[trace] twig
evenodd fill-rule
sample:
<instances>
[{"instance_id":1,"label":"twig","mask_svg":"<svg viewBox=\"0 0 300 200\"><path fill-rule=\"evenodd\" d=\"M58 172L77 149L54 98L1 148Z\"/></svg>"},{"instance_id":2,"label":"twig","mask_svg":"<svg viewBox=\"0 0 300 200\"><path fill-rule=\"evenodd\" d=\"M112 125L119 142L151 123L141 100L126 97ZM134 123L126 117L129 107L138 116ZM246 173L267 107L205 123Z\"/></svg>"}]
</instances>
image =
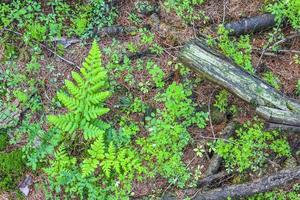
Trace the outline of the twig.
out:
<instances>
[{"instance_id":1,"label":"twig","mask_svg":"<svg viewBox=\"0 0 300 200\"><path fill-rule=\"evenodd\" d=\"M300 51L298 50L281 49L280 49L275 52L280 53L293 53L300 54ZM279 55L275 54L272 50L266 50L264 54L264 55L269 56L273 56L275 57ZM260 54L262 53L262 51L261 53L262 49L256 48L251 48L256 51Z\"/></svg>"},{"instance_id":2,"label":"twig","mask_svg":"<svg viewBox=\"0 0 300 200\"><path fill-rule=\"evenodd\" d=\"M284 38L276 42L271 46L267 49L271 49L276 46L289 40L293 39L297 37L300 37L300 33L296 33L296 34L291 35Z\"/></svg>"},{"instance_id":3,"label":"twig","mask_svg":"<svg viewBox=\"0 0 300 200\"><path fill-rule=\"evenodd\" d=\"M56 53L55 51L49 48L45 45L35 40L32 40L33 42L38 44L42 47L46 49L46 50L50 52L63 61L69 64L70 65L74 66L78 69L80 69L80 67L76 64L74 62L70 61ZM3 28L3 31L5 31L13 33L19 36L23 36L23 34L16 31L11 30L6 28Z\"/></svg>"},{"instance_id":4,"label":"twig","mask_svg":"<svg viewBox=\"0 0 300 200\"><path fill-rule=\"evenodd\" d=\"M215 91L214 89L210 96L208 106L209 120L211 131L213 135L213 138L215 138L214 128L213 128L211 116L211 108L210 110L211 103L211 99Z\"/></svg>"},{"instance_id":5,"label":"twig","mask_svg":"<svg viewBox=\"0 0 300 200\"><path fill-rule=\"evenodd\" d=\"M267 45L264 47L260 57L256 66L256 68L259 66L262 59L266 51L269 49L270 41L268 41ZM272 36L271 40L273 40L275 34L272 34ZM276 31L277 32L279 28L279 26L277 26Z\"/></svg>"},{"instance_id":6,"label":"twig","mask_svg":"<svg viewBox=\"0 0 300 200\"><path fill-rule=\"evenodd\" d=\"M226 8L227 0L223 0L223 20L222 18L223 25L225 23L226 13Z\"/></svg>"}]
</instances>

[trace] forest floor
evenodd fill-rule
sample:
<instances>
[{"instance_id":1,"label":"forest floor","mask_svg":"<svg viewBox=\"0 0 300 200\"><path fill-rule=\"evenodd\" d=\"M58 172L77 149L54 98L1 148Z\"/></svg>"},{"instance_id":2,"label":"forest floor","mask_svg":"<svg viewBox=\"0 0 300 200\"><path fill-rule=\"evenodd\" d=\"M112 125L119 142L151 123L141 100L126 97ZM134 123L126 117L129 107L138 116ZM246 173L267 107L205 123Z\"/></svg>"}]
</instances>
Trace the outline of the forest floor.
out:
<instances>
[{"instance_id":1,"label":"forest floor","mask_svg":"<svg viewBox=\"0 0 300 200\"><path fill-rule=\"evenodd\" d=\"M222 1L216 0L208 0L201 5L196 7L194 12L203 12L207 20L199 19L187 25L173 12L169 12L165 9L163 3L154 1L148 1L156 5L160 11L150 14L136 13L140 19L140 23L135 23L129 20L129 15L135 7L137 1L130 0L117 2L118 17L115 24L124 27L147 27L154 36L154 41L164 49L160 55L143 53L135 58L131 59L133 64L130 73L136 83L130 84L125 78L128 72L122 72L116 81L120 89L106 102L111 111L109 115L105 116L106 120L111 120L120 113L123 98L131 95L140 99L146 104L153 108L163 107L152 98L158 93L160 89L147 84L146 80L151 78L142 70L134 69L140 61L145 63L150 59L156 63L164 72L166 85L173 82L182 83L187 80L193 81L192 93L191 97L194 103L203 110L209 112L211 118L204 129L188 128L193 141L186 146L183 156L183 161L192 173L205 174L212 155L207 144L215 139L223 136L219 134L231 120L242 123L255 118L255 112L251 106L231 94L228 99L228 105L235 105L238 109L238 114L233 115L229 112L222 113L213 105L216 101L216 96L222 88L206 80L200 79L194 72L183 78L176 67L178 53L187 42L194 38L205 36L217 37L217 28L219 24L235 21L248 17L263 14L264 0L226 0ZM288 51L279 53L263 52L264 45L268 42L273 29L250 34L252 48L251 59L257 76L261 76L265 71L270 71L279 78L281 92L294 99L300 100L300 96L296 95L297 87L297 82L300 78L300 66L295 60L296 53L290 50L300 51L300 36L281 43L280 48ZM46 115L52 113L53 99L64 83L64 79L70 79L70 74L80 66L88 54L92 41L83 41L79 41L64 49L63 60L44 48L40 62L40 69L36 78L45 84L37 87L46 113L37 112L31 120L39 120L41 115ZM184 190L169 182L164 178L158 176L154 179L141 182L134 182L132 189L132 197L137 199L147 197L155 198L170 192L175 193L178 199L182 199L187 196L192 197L199 189ZM112 52L116 51L121 52L128 47L128 44L136 44L141 43L140 36L132 33L119 33L110 35L101 35L99 43L100 47L103 51L103 62L105 66L109 62L110 56L106 54L104 49L108 49ZM251 173L229 177L216 185L222 186L228 184L250 181L283 168L285 162L279 159L269 163L268 169L256 173ZM33 187L27 199L45 199L43 191ZM300 136L292 134L286 134L291 147L298 149ZM28 61L25 54L23 59L18 59L17 64L19 71L25 71ZM26 174L31 175L35 183L41 182L44 177L27 169ZM283 36L289 36L295 32L287 23L281 29ZM129 116L136 122L144 121L144 116L136 113ZM202 157L197 156L195 148L203 146L205 150ZM11 199L13 195L5 191L0 197L0 199ZM300 161L300 154L293 153L293 157L299 165ZM20 42L15 44L22 50L24 44ZM141 130L141 135L146 134L146 130ZM66 60L76 64L71 66ZM5 66L1 65L2 70L5 71ZM43 129L49 128L45 123ZM143 52L147 47L138 50ZM225 170L223 164L220 171ZM0 59L5 55L0 53ZM19 141L16 145L23 145ZM53 50L58 51L55 45ZM144 85L137 84L144 83Z\"/></svg>"}]
</instances>

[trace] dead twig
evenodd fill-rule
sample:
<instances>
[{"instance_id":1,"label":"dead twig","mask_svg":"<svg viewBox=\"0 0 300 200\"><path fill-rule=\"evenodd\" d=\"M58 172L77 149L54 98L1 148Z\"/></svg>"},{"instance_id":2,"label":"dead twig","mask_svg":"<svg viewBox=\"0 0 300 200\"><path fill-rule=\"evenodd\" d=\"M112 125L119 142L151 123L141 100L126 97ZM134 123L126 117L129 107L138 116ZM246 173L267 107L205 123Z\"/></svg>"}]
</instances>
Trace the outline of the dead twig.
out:
<instances>
[{"instance_id":1,"label":"dead twig","mask_svg":"<svg viewBox=\"0 0 300 200\"><path fill-rule=\"evenodd\" d=\"M70 65L74 66L78 69L80 69L80 67L75 63L63 57L58 54L53 50L46 46L46 45L39 42L35 40L31 40L35 43L39 45L43 48L45 49L63 61L69 64ZM1 30L13 33L16 35L23 37L23 34L16 31L11 30L11 29L4 28Z\"/></svg>"}]
</instances>

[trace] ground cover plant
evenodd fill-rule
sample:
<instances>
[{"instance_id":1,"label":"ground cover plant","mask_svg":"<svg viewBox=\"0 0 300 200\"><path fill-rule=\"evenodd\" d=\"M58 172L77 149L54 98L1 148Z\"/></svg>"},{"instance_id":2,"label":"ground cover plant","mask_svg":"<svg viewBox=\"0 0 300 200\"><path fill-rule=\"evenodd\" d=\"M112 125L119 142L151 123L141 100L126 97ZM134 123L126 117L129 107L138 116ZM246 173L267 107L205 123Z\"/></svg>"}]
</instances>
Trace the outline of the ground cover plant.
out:
<instances>
[{"instance_id":1,"label":"ground cover plant","mask_svg":"<svg viewBox=\"0 0 300 200\"><path fill-rule=\"evenodd\" d=\"M246 7L245 2L208 0L134 0L126 1L104 0L84 0L76 1L50 0L46 1L28 0L6 0L0 2L0 199L159 199L163 198L180 199L195 199L203 188L210 189L253 181L280 171L296 169L299 165L299 136L288 129L270 130L271 125L255 112L258 100L252 99L250 105L241 100L230 90L199 76L179 59L181 50L193 39L206 41L208 49L214 49L230 62L280 92L298 102L300 94L299 40L299 17L300 5L297 0L279 1L249 0ZM224 27L226 23L251 16L260 15L266 12L274 14L276 23L274 28L237 36ZM299 185L292 181L287 185L242 198L244 199L299 199ZM201 185L210 175L226 174L211 184ZM216 156L218 161L216 169L210 170ZM295 109L290 105L286 105L291 110ZM235 197L225 196L230 199Z\"/></svg>"}]
</instances>

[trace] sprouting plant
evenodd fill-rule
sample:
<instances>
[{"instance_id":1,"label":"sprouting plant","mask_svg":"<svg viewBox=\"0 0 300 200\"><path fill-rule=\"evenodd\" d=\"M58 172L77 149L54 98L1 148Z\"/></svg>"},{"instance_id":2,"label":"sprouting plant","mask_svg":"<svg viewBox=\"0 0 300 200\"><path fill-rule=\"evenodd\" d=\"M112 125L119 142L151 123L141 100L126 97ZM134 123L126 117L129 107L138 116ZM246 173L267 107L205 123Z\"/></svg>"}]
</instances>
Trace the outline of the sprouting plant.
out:
<instances>
[{"instance_id":1,"label":"sprouting plant","mask_svg":"<svg viewBox=\"0 0 300 200\"><path fill-rule=\"evenodd\" d=\"M266 10L270 12L275 15L275 18L278 24L280 24L284 21L283 20L287 19L288 21L295 30L300 30L300 12L299 14L300 7L300 2L297 0L280 0L273 3L273 2L267 5Z\"/></svg>"},{"instance_id":2,"label":"sprouting plant","mask_svg":"<svg viewBox=\"0 0 300 200\"><path fill-rule=\"evenodd\" d=\"M295 184L291 189L292 190L287 191L280 189L276 189L272 191L261 193L254 195L248 198L247 200L274 200L272 199L285 200L287 199L292 200L298 200L300 197L300 186L299 184Z\"/></svg>"},{"instance_id":3,"label":"sprouting plant","mask_svg":"<svg viewBox=\"0 0 300 200\"><path fill-rule=\"evenodd\" d=\"M165 93L161 94L158 99L164 103L165 108L161 110L157 110L157 114L152 113L149 117L146 118L147 122L146 126L150 136L143 138L138 138L137 143L142 147L142 154L145 160L148 161L148 166L151 170L150 176L154 176L156 172L167 178L172 183L176 183L182 188L189 177L189 173L182 161L183 150L191 138L187 129L189 126L196 125L200 128L204 128L206 124L207 113L200 112L196 112L194 107L191 101L188 97L191 93L184 90L182 85L174 83L167 88ZM149 162L155 160L155 163Z\"/></svg>"},{"instance_id":4,"label":"sprouting plant","mask_svg":"<svg viewBox=\"0 0 300 200\"><path fill-rule=\"evenodd\" d=\"M279 90L280 90L281 86L279 78L276 76L270 71L268 72L263 73L263 80L264 80L276 89Z\"/></svg>"},{"instance_id":5,"label":"sprouting plant","mask_svg":"<svg viewBox=\"0 0 300 200\"><path fill-rule=\"evenodd\" d=\"M300 78L297 82L296 89L296 93L299 97L300 95Z\"/></svg>"},{"instance_id":6,"label":"sprouting plant","mask_svg":"<svg viewBox=\"0 0 300 200\"><path fill-rule=\"evenodd\" d=\"M143 28L144 29L140 29L141 39L141 43L145 45L149 45L153 43L155 35L151 32L150 33L147 29Z\"/></svg>"},{"instance_id":7,"label":"sprouting plant","mask_svg":"<svg viewBox=\"0 0 300 200\"><path fill-rule=\"evenodd\" d=\"M174 10L178 16L182 18L186 23L191 23L195 20L203 19L206 20L207 18L202 11L195 10L195 7L204 3L206 1L204 0L165 0L164 3L165 6L168 11Z\"/></svg>"},{"instance_id":8,"label":"sprouting plant","mask_svg":"<svg viewBox=\"0 0 300 200\"><path fill-rule=\"evenodd\" d=\"M293 57L296 64L300 65L300 59L299 54L298 56L297 54Z\"/></svg>"},{"instance_id":9,"label":"sprouting plant","mask_svg":"<svg viewBox=\"0 0 300 200\"><path fill-rule=\"evenodd\" d=\"M218 29L218 47L222 50L225 55L233 59L235 63L239 65L244 69L250 73L254 73L254 69L251 62L251 53L252 49L249 36L241 36L238 40L230 38L229 35L229 30L225 29L223 25L220 25Z\"/></svg>"},{"instance_id":10,"label":"sprouting plant","mask_svg":"<svg viewBox=\"0 0 300 200\"><path fill-rule=\"evenodd\" d=\"M219 95L216 95L216 100L214 104L214 106L218 108L221 112L226 112L228 105L228 100L229 92L228 94L227 90L224 89L222 90L217 94Z\"/></svg>"},{"instance_id":11,"label":"sprouting plant","mask_svg":"<svg viewBox=\"0 0 300 200\"><path fill-rule=\"evenodd\" d=\"M290 147L287 141L280 137L279 132L275 131L264 131L263 123L257 122L251 123L249 121L236 131L237 136L234 138L232 137L227 140L217 140L213 145L213 150L225 160L227 170L237 170L240 172L250 169L255 170L262 166L268 157L270 152L274 153L278 156L290 156Z\"/></svg>"},{"instance_id":12,"label":"sprouting plant","mask_svg":"<svg viewBox=\"0 0 300 200\"><path fill-rule=\"evenodd\" d=\"M146 68L151 76L156 86L156 87L161 88L165 85L163 84L165 84L163 79L165 75L162 69L157 65L154 62L148 61L146 65Z\"/></svg>"}]
</instances>

